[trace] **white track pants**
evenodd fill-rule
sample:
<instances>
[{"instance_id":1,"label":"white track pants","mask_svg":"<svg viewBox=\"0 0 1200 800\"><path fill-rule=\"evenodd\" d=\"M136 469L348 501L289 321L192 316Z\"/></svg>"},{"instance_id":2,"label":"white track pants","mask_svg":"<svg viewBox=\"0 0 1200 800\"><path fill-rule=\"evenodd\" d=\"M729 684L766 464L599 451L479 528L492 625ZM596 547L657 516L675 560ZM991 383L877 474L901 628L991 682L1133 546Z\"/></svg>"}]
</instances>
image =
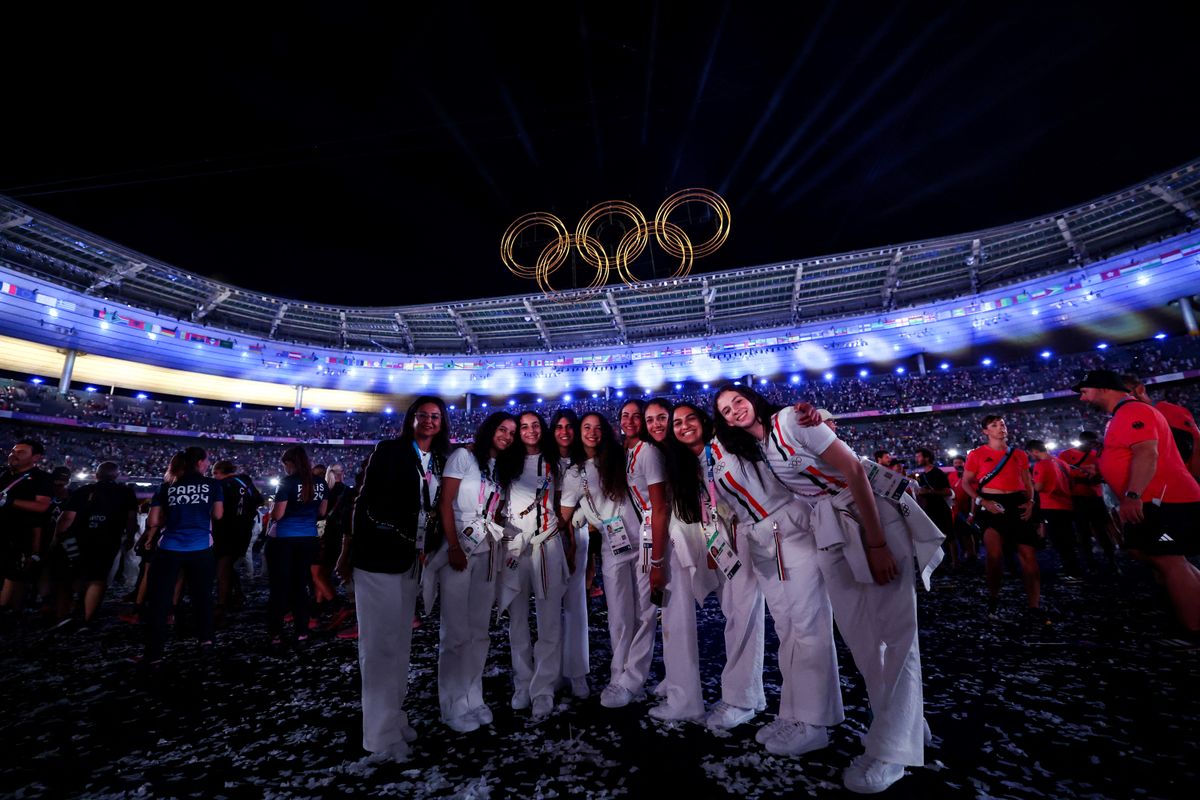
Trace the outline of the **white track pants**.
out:
<instances>
[{"instance_id":1,"label":"white track pants","mask_svg":"<svg viewBox=\"0 0 1200 800\"><path fill-rule=\"evenodd\" d=\"M726 662L721 674L721 699L730 705L758 710L765 708L765 696L763 686L763 667L765 644L765 601L752 565L745 562L730 581L717 569L720 584L718 594L722 613L725 617L724 637ZM748 549L748 545L741 545L743 552Z\"/></svg>"},{"instance_id":2,"label":"white track pants","mask_svg":"<svg viewBox=\"0 0 1200 800\"><path fill-rule=\"evenodd\" d=\"M370 752L385 752L392 746L404 742L402 728L408 724L407 715L403 708L408 689L413 617L418 589L415 571L399 574L377 573L354 569L354 578L357 589L355 600L359 630L358 655L362 684L363 748Z\"/></svg>"},{"instance_id":3,"label":"white track pants","mask_svg":"<svg viewBox=\"0 0 1200 800\"><path fill-rule=\"evenodd\" d=\"M609 552L603 552L602 568L612 653L610 669L610 683L624 687L636 696L642 691L649 674L653 653L657 609L650 601L649 573L641 571L640 559L616 561Z\"/></svg>"},{"instance_id":4,"label":"white track pants","mask_svg":"<svg viewBox=\"0 0 1200 800\"><path fill-rule=\"evenodd\" d=\"M902 526L896 524L898 513L892 506L880 502L879 507L888 543L899 569L899 576L885 586L860 582L855 579L840 549L820 552L820 565L839 630L864 678L873 717L865 742L866 753L885 762L921 767L924 763L923 724L923 697L917 627L917 615L912 546Z\"/></svg>"},{"instance_id":5,"label":"white track pants","mask_svg":"<svg viewBox=\"0 0 1200 800\"><path fill-rule=\"evenodd\" d=\"M588 556L589 532L586 526L575 530L576 544L575 571L568 579L563 600L563 648L562 675L568 679L586 677L590 671L588 632L588 604L586 580L586 568Z\"/></svg>"},{"instance_id":6,"label":"white track pants","mask_svg":"<svg viewBox=\"0 0 1200 800\"><path fill-rule=\"evenodd\" d=\"M562 674L563 650L563 599L567 584L563 579L565 554L560 535L546 542L543 552L543 570L538 570L531 554L527 551L520 556L516 569L518 590L508 606L510 643L513 672L514 691L527 690L531 698L542 696L553 696ZM534 598L538 641L532 643L529 619L530 598ZM535 593L543 594L544 599L536 599Z\"/></svg>"},{"instance_id":7,"label":"white track pants","mask_svg":"<svg viewBox=\"0 0 1200 800\"><path fill-rule=\"evenodd\" d=\"M496 581L489 580L490 552L486 546L469 558L467 568L459 573L448 565L439 569L441 619L438 667L438 688L442 720L458 718L483 705L482 678L490 642L488 631L496 595Z\"/></svg>"},{"instance_id":8,"label":"white track pants","mask_svg":"<svg viewBox=\"0 0 1200 800\"><path fill-rule=\"evenodd\" d=\"M830 603L818 564L815 542L811 534L792 534L782 540L781 553L786 579L781 579L778 560L773 552L752 543L749 549L754 571L773 621L779 641L778 661L783 680L779 716L821 726L836 725L844 720Z\"/></svg>"},{"instance_id":9,"label":"white track pants","mask_svg":"<svg viewBox=\"0 0 1200 800\"><path fill-rule=\"evenodd\" d=\"M667 583L662 619L663 653L665 671L666 703L679 714L688 717L699 717L705 710L700 678L697 626L697 605L692 587L691 571L682 563L673 541L669 546L665 563Z\"/></svg>"}]
</instances>

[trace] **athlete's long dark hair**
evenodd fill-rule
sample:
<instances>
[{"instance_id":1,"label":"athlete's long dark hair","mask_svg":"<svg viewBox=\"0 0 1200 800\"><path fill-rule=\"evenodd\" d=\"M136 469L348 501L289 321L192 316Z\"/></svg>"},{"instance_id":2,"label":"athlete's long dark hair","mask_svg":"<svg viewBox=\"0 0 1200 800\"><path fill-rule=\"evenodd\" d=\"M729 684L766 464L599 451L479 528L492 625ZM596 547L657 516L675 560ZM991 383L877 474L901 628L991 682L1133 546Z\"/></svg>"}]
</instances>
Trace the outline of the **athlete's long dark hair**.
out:
<instances>
[{"instance_id":1,"label":"athlete's long dark hair","mask_svg":"<svg viewBox=\"0 0 1200 800\"><path fill-rule=\"evenodd\" d=\"M420 396L412 403L404 415L403 430L399 439L407 449L415 440L416 413L421 406L428 404L433 404L437 406L441 415L441 424L438 433L434 435L430 445L431 453L441 457L443 464L451 446L449 431L450 424L447 407L441 397L431 396Z\"/></svg>"},{"instance_id":2,"label":"athlete's long dark hair","mask_svg":"<svg viewBox=\"0 0 1200 800\"><path fill-rule=\"evenodd\" d=\"M596 449L597 470L601 483L601 490L604 495L615 502L624 501L628 491L626 468L625 451L611 424L603 414L594 411L583 414L580 424L593 417L599 422L601 437Z\"/></svg>"},{"instance_id":3,"label":"athlete's long dark hair","mask_svg":"<svg viewBox=\"0 0 1200 800\"><path fill-rule=\"evenodd\" d=\"M544 418L537 411L527 410L516 415L517 427L516 439L513 446L502 457L497 459L498 467L501 462L505 462L504 471L507 475L511 469L514 478L520 475L523 469L526 452L520 437L520 430L521 420L526 417L532 416L538 421L541 428L541 434L538 444L538 450L544 461L549 467L552 475L557 474L558 463L560 459L557 445Z\"/></svg>"},{"instance_id":4,"label":"athlete's long dark hair","mask_svg":"<svg viewBox=\"0 0 1200 800\"><path fill-rule=\"evenodd\" d=\"M583 464L586 458L580 438L580 418L573 409L564 407L557 410L550 419L550 429L552 438L559 422L563 419L567 419L575 433L571 444L568 449L567 457L571 465ZM555 438L554 443L557 451L558 444Z\"/></svg>"},{"instance_id":5,"label":"athlete's long dark hair","mask_svg":"<svg viewBox=\"0 0 1200 800\"><path fill-rule=\"evenodd\" d=\"M482 476L489 476L488 463L495 433L502 423L506 421L517 422L513 415L504 411L497 411L489 415L477 429L475 433L472 451ZM496 472L491 477L503 486L507 486L515 475L504 469L505 459L501 458L504 453L497 453ZM514 450L518 442L514 433L514 439L507 450ZM516 475L520 472L519 466Z\"/></svg>"},{"instance_id":6,"label":"athlete's long dark hair","mask_svg":"<svg viewBox=\"0 0 1200 800\"><path fill-rule=\"evenodd\" d=\"M286 450L280 460L285 464L290 464L293 468L293 474L297 476L301 484L300 501L306 503L313 501L315 494L315 482L312 467L307 453L304 447L300 445L294 445Z\"/></svg>"},{"instance_id":7,"label":"athlete's long dark hair","mask_svg":"<svg viewBox=\"0 0 1200 800\"><path fill-rule=\"evenodd\" d=\"M707 442L712 438L714 430L712 418L700 407L688 402L680 402L673 407L667 437L663 442L668 480L671 488L673 508L677 518L686 523L696 523L702 519L701 504L701 494L705 489L701 476L704 467L699 456L674 436L674 420L679 409L689 409L695 412L701 423L702 441Z\"/></svg>"},{"instance_id":8,"label":"athlete's long dark hair","mask_svg":"<svg viewBox=\"0 0 1200 800\"><path fill-rule=\"evenodd\" d=\"M644 416L646 406L646 402L638 398L631 398L624 401L618 408L618 425L620 413L625 408L630 405L634 405L638 410L642 417L641 429L638 435L638 439L642 441L649 441L650 439L645 425Z\"/></svg>"},{"instance_id":9,"label":"athlete's long dark hair","mask_svg":"<svg viewBox=\"0 0 1200 800\"><path fill-rule=\"evenodd\" d=\"M713 419L716 436L726 451L749 462L758 462L764 460L757 443L752 435L744 429L731 426L724 418L720 411L719 402L722 395L731 392L738 394L750 401L754 409L756 420L763 426L764 430L769 430L771 417L779 408L768 401L754 390L747 387L732 385L726 385L717 392L714 398Z\"/></svg>"}]
</instances>

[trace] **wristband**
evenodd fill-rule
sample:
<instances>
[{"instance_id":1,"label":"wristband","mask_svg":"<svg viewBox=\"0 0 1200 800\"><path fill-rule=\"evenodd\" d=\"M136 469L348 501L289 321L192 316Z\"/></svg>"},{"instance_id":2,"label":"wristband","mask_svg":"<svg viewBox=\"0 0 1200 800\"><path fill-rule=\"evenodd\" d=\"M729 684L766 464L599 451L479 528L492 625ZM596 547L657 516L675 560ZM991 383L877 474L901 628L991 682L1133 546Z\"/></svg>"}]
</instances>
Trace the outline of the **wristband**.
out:
<instances>
[{"instance_id":1,"label":"wristband","mask_svg":"<svg viewBox=\"0 0 1200 800\"><path fill-rule=\"evenodd\" d=\"M1127 491L1123 494L1125 498L1135 500L1141 500L1141 492Z\"/></svg>"}]
</instances>

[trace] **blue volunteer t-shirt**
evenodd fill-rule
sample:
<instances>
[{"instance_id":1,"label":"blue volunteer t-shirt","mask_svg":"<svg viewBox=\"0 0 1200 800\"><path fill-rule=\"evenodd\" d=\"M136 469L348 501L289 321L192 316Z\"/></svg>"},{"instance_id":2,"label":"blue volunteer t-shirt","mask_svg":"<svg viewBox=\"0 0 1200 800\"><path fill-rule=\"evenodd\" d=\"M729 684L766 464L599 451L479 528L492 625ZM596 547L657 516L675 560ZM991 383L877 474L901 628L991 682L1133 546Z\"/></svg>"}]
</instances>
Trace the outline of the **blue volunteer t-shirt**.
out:
<instances>
[{"instance_id":1,"label":"blue volunteer t-shirt","mask_svg":"<svg viewBox=\"0 0 1200 800\"><path fill-rule=\"evenodd\" d=\"M277 538L306 537L316 537L318 533L316 524L319 505L324 499L328 487L322 480L313 480L313 499L308 502L301 501L302 484L298 476L290 475L281 479L275 498L276 502L287 501L287 506L283 517L278 520L275 533Z\"/></svg>"},{"instance_id":2,"label":"blue volunteer t-shirt","mask_svg":"<svg viewBox=\"0 0 1200 800\"><path fill-rule=\"evenodd\" d=\"M214 503L224 500L219 481L194 473L182 477L173 483L163 483L153 497L151 505L163 509L163 530L159 545L162 549L176 551L194 551L203 550L211 546L211 519Z\"/></svg>"}]
</instances>

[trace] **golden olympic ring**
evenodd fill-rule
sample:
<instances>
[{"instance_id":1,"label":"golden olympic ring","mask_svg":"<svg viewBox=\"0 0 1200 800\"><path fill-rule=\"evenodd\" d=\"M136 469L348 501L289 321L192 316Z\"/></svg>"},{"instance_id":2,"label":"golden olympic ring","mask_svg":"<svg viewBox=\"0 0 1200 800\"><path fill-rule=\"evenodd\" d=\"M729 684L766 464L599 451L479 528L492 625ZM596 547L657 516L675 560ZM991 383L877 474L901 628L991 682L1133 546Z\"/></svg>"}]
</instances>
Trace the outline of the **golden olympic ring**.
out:
<instances>
[{"instance_id":1,"label":"golden olympic ring","mask_svg":"<svg viewBox=\"0 0 1200 800\"><path fill-rule=\"evenodd\" d=\"M695 260L712 254L726 242L730 233L731 212L728 204L719 194L706 189L685 189L668 196L650 222L638 207L625 201L608 201L595 205L582 216L573 235L558 216L543 211L523 215L513 222L501 238L500 253L502 262L515 275L522 278L533 278L547 297L556 300L568 292L555 290L550 283L549 276L560 268L573 247L582 260L596 270L591 282L578 290L583 296L565 298L570 301L594 292L604 285L613 265L624 284L639 290L652 288L654 281L678 279L688 274ZM673 274L666 278L643 282L631 273L630 264L644 252L651 233L664 252L681 259ZM694 246L684 229L668 218L687 203L700 203L709 207L715 216L716 230L709 240ZM538 226L551 228L553 239L545 245L532 268L518 262L513 253L520 234ZM602 246L589 232L603 217L623 216L632 223L619 242L613 255L606 254Z\"/></svg>"},{"instance_id":2,"label":"golden olympic ring","mask_svg":"<svg viewBox=\"0 0 1200 800\"><path fill-rule=\"evenodd\" d=\"M559 240L548 244L537 258L535 280L543 293L552 299L556 299L555 295L560 294L550 283L549 276L562 266L571 248L575 247L585 262L596 267L595 275L588 285L577 290L584 295L594 292L606 283L610 269L609 260L598 240L586 235L568 234Z\"/></svg>"}]
</instances>

